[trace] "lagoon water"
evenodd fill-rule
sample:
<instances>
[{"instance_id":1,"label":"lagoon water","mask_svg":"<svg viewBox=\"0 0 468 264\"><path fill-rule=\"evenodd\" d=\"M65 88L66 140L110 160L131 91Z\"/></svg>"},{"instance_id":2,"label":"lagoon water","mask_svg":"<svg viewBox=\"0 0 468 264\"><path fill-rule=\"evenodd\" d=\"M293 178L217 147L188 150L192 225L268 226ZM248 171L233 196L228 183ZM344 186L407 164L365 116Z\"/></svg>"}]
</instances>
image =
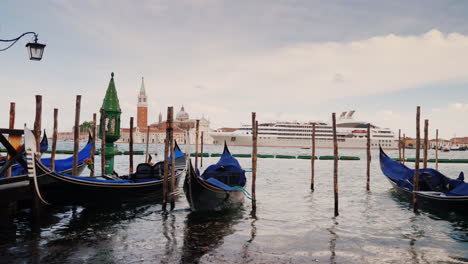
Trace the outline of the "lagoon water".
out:
<instances>
[{"instance_id":1,"label":"lagoon water","mask_svg":"<svg viewBox=\"0 0 468 264\"><path fill-rule=\"evenodd\" d=\"M361 156L361 161L339 161L339 194L340 216L333 218L333 160L316 160L316 191L310 192L310 160L288 159L258 159L257 190L257 212L252 216L250 200L245 200L244 206L240 210L218 214L199 214L190 212L188 204L183 193L178 197L175 210L166 214L161 213L161 205L156 203L128 204L107 208L55 207L48 208L39 227L31 227L29 210L21 210L10 224L0 230L0 263L468 263L468 219L454 214L442 215L424 211L415 216L409 203L397 197L380 171L377 151L372 151L371 180L371 192L366 192L366 171L365 150L340 150L340 155ZM259 154L310 155L310 150L286 148L259 148ZM439 164L440 171L451 177L457 177L460 171L468 172L468 164ZM120 175L128 172L128 156L116 156L116 170ZM440 153L439 158L468 158L468 152ZM222 153L222 146L204 146L207 153ZM231 153L250 153L251 149L244 147L231 147ZM251 168L251 158L238 158L244 168ZM218 158L203 158L204 167L216 162ZM332 155L332 149L319 149L317 155ZM57 149L72 149L72 143L62 143ZM398 151L387 151L390 157L398 157ZM145 156L135 156L135 163L142 162ZM249 191L252 173L247 173ZM414 157L414 152L407 150L407 157ZM127 145L119 145L119 150L127 150ZM137 149L144 150L144 145L136 145ZM428 153L433 157L434 151Z\"/></svg>"}]
</instances>

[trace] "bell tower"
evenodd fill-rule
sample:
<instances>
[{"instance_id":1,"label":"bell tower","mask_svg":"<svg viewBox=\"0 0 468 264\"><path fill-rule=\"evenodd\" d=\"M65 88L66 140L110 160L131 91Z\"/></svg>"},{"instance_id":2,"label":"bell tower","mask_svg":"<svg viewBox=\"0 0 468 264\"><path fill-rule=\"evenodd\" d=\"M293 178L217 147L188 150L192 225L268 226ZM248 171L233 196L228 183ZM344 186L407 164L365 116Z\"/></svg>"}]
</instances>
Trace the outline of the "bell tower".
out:
<instances>
[{"instance_id":1,"label":"bell tower","mask_svg":"<svg viewBox=\"0 0 468 264\"><path fill-rule=\"evenodd\" d=\"M148 114L148 109L147 98L144 83L144 79L142 76L142 81L140 91L138 96L137 113L137 127L142 128L146 128L148 124L147 118Z\"/></svg>"}]
</instances>

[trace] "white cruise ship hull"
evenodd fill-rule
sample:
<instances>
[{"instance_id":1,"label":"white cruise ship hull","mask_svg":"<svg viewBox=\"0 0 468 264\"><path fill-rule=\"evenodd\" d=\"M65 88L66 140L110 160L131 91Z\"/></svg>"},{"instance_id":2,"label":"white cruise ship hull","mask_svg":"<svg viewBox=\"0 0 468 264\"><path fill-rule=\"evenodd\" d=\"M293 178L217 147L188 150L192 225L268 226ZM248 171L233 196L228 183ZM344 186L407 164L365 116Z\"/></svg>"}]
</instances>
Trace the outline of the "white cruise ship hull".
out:
<instances>
[{"instance_id":1,"label":"white cruise ship hull","mask_svg":"<svg viewBox=\"0 0 468 264\"><path fill-rule=\"evenodd\" d=\"M257 141L259 147L286 147L311 148L311 138L306 139L304 138L282 138L270 136L263 137L259 135ZM215 132L210 134L213 139L213 144L218 145L223 145L225 140L229 146L252 146L252 134L243 134L224 132ZM338 148L363 149L367 148L367 138L345 138L343 139L339 139L338 144ZM379 149L379 144L385 149L398 149L398 140L392 139L371 139L371 149ZM333 148L333 141L330 139L318 139L315 143L316 148Z\"/></svg>"}]
</instances>

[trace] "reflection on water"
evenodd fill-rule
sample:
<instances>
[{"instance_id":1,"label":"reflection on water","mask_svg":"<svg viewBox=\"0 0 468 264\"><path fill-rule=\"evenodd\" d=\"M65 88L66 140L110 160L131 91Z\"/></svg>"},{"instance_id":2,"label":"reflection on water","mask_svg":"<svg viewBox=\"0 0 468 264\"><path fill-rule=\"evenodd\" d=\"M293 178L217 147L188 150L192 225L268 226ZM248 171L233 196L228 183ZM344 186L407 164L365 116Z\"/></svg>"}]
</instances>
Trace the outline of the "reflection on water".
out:
<instances>
[{"instance_id":1,"label":"reflection on water","mask_svg":"<svg viewBox=\"0 0 468 264\"><path fill-rule=\"evenodd\" d=\"M233 210L229 211L208 213L192 212L187 215L184 236L181 263L198 263L201 257L212 250L216 248L223 243L223 238L228 235L234 233L233 225L243 216L243 210Z\"/></svg>"},{"instance_id":2,"label":"reflection on water","mask_svg":"<svg viewBox=\"0 0 468 264\"><path fill-rule=\"evenodd\" d=\"M336 251L335 253L337 238L338 240L338 236L335 230L338 224L337 220L334 216L333 220L333 224L328 230L330 233L331 234L329 246L330 254L330 263L335 264L336 262Z\"/></svg>"},{"instance_id":3,"label":"reflection on water","mask_svg":"<svg viewBox=\"0 0 468 264\"><path fill-rule=\"evenodd\" d=\"M170 263L170 259L166 257L174 255L177 250L176 228L175 224L176 216L165 213L162 213L163 236L164 236L167 242L165 246L165 251L164 256L161 261L161 263Z\"/></svg>"},{"instance_id":4,"label":"reflection on water","mask_svg":"<svg viewBox=\"0 0 468 264\"><path fill-rule=\"evenodd\" d=\"M254 240L257 234L257 229L255 224L258 219L257 220L256 210L254 209L253 208L250 214L251 218L251 220L250 227L251 225L250 237L245 243L243 246L242 255L242 261L243 259L244 263L247 263L253 260L253 259L250 258L249 254L249 250L250 246Z\"/></svg>"},{"instance_id":5,"label":"reflection on water","mask_svg":"<svg viewBox=\"0 0 468 264\"><path fill-rule=\"evenodd\" d=\"M125 204L114 207L50 207L45 210L38 225L31 225L31 214L29 210L20 210L14 218L0 224L0 263L459 263L468 262L468 220L456 214L436 212L422 209L420 215L414 215L408 200L398 198L381 172L377 162L378 152L373 152L374 159L371 168L371 192L366 192L365 159L365 150L342 150L339 155L353 155L362 157L361 161L339 161L340 216L333 219L333 161L316 160L315 192L310 193L310 160L259 159L257 178L257 212L250 212L251 204L246 202L241 210L218 214L191 213L188 204L182 196L176 201L176 210L165 213L161 213L161 205L156 202ZM269 153L291 155L308 155L308 150L260 148L259 153ZM468 164L439 164L443 173L457 176L460 170L468 171ZM116 156L116 171L120 173L128 172L128 156ZM205 146L210 153L222 153L222 146ZM244 168L251 168L251 159L238 159ZM250 148L233 148L232 153L248 153ZM205 166L215 162L218 158L204 158ZM331 155L331 150L318 150L317 155ZM388 155L396 157L398 152L389 151ZM137 162L145 156L135 156ZM252 181L248 174L248 185Z\"/></svg>"}]
</instances>

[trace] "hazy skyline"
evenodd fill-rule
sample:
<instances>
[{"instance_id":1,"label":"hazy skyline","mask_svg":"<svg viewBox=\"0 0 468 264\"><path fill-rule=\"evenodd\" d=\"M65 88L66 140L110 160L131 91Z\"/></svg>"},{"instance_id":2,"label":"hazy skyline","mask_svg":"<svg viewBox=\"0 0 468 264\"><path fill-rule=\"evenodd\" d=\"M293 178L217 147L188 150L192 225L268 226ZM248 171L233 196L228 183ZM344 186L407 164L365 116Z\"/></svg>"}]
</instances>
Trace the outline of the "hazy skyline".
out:
<instances>
[{"instance_id":1,"label":"hazy skyline","mask_svg":"<svg viewBox=\"0 0 468 264\"><path fill-rule=\"evenodd\" d=\"M42 62L28 61L25 46L29 39L23 39L11 49L0 53L0 83L2 88L0 127L8 127L9 102L17 103L16 127L21 127L25 123L33 127L35 94L43 95L43 127L50 130L52 126L53 108L59 108L59 131L70 130L73 125L75 95L82 94L81 121L91 120L93 113L99 110L112 72L113 71L122 110L122 127L128 127L129 116L136 116L137 96L143 76L149 101L149 122L156 122L160 111L164 114L168 105L174 105L176 113L183 104L192 118L204 116L210 119L212 128L238 125L250 122L250 112L255 111L260 121L283 120L330 120L332 112L356 110L355 118L398 131L399 127L409 136L415 136L415 111L418 104L422 109L422 119L430 119L431 137L437 127L441 137L467 136L468 96L468 3L460 1L235 1L200 0L164 1L75 1L59 0L42 2L6 0L0 11L0 39L13 38L28 30L39 33L39 42L47 44Z\"/></svg>"}]
</instances>

